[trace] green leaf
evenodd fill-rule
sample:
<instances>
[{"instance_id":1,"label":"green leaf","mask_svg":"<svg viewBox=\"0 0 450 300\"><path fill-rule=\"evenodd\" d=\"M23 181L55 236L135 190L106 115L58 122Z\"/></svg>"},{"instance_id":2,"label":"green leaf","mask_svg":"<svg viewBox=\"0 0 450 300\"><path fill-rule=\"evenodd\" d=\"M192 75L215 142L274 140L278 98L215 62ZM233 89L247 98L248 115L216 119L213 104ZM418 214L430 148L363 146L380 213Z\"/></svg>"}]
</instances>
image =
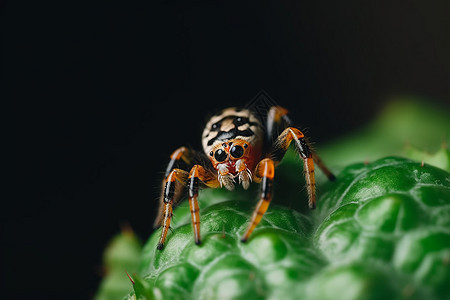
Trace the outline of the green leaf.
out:
<instances>
[{"instance_id":1,"label":"green leaf","mask_svg":"<svg viewBox=\"0 0 450 300\"><path fill-rule=\"evenodd\" d=\"M137 270L140 261L139 257L141 252L141 245L134 233L130 228L124 228L121 233L115 236L109 243L103 255L104 267L106 275L102 281L95 298L97 300L121 299L125 294L132 290L132 285L126 274L126 271L133 272Z\"/></svg>"},{"instance_id":2,"label":"green leaf","mask_svg":"<svg viewBox=\"0 0 450 300\"><path fill-rule=\"evenodd\" d=\"M395 157L388 157L369 164L358 164L347 167L337 176L337 180L322 186L317 210L309 212L307 216L273 203L248 242L240 243L240 237L248 224L254 205L248 201L241 201L241 193L222 191L222 199L232 199L201 209L202 244L198 247L194 242L191 224L178 225L169 236L164 251L155 250L160 232L156 231L145 246L141 263L141 273L149 284L159 289L160 293L155 299L300 299L384 299L446 299L444 295L450 295L450 274L448 266L450 259L450 228L442 226L443 220L450 223L450 214L445 214L437 218L442 209L450 205L450 174L442 169L407 159ZM201 198L212 197L218 194L205 190L200 193ZM185 207L175 209L174 216Z\"/></svg>"},{"instance_id":3,"label":"green leaf","mask_svg":"<svg viewBox=\"0 0 450 300\"><path fill-rule=\"evenodd\" d=\"M415 99L401 99L388 105L375 121L318 149L324 161L337 175L336 182L328 182L321 172L316 172L318 187L317 211L308 210L301 161L293 151L289 151L275 172L273 203L247 243L240 243L240 237L248 224L258 193L258 185L253 185L246 191L238 187L234 192L218 189L201 190L199 197L202 241L200 247L194 244L188 202L182 202L174 212L172 228L163 251L155 250L161 230L154 231L139 257L134 251L129 261L140 260L139 275L135 275L135 292L128 295L127 299L397 299L450 299L450 243L450 179L449 170L450 152L443 146L450 136L449 112ZM103 299L122 299L127 290L120 287L125 273L111 271L103 282L98 295L104 295ZM112 255L108 263L112 270L124 269L122 263L128 259L117 259L122 255ZM404 155L413 160L392 156ZM440 148L436 154L428 154Z\"/></svg>"},{"instance_id":4,"label":"green leaf","mask_svg":"<svg viewBox=\"0 0 450 300\"><path fill-rule=\"evenodd\" d=\"M338 136L334 141L329 143L318 148L319 154L326 158L325 162L332 166L345 166L352 163L363 162L365 161L370 162L386 156L399 155L407 155L407 145L413 146L424 151L431 153L438 151L442 144L450 140L450 112L444 108L435 106L429 103L424 99L410 98L404 98L394 99L387 104L383 109L376 119L364 126L342 136ZM449 170L444 166L436 165L442 168ZM434 164L430 160L429 163ZM424 159L417 159L421 161Z\"/></svg>"}]
</instances>

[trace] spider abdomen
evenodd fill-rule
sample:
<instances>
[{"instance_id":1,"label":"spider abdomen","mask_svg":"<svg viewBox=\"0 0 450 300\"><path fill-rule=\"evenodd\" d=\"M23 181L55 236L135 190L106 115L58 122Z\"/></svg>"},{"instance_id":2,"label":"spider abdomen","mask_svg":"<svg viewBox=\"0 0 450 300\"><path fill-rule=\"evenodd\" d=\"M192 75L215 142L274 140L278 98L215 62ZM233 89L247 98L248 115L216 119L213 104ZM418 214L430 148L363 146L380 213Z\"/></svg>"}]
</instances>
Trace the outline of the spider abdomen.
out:
<instances>
[{"instance_id":1,"label":"spider abdomen","mask_svg":"<svg viewBox=\"0 0 450 300\"><path fill-rule=\"evenodd\" d=\"M239 154L246 157L249 160L258 160L262 149L264 134L263 126L261 122L250 109L233 108L227 108L210 118L206 125L202 135L202 143L205 154L210 158L215 169L218 164L225 161L219 158L225 154L230 161L240 158Z\"/></svg>"}]
</instances>

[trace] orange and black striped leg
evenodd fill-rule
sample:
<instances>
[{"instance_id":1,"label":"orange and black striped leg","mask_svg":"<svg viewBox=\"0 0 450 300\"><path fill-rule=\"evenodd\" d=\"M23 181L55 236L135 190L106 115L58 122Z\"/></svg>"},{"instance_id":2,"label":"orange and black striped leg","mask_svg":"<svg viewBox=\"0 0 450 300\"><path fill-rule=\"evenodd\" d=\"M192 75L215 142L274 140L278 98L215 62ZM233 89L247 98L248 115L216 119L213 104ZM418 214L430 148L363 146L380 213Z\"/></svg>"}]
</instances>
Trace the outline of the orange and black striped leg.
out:
<instances>
[{"instance_id":1,"label":"orange and black striped leg","mask_svg":"<svg viewBox=\"0 0 450 300\"><path fill-rule=\"evenodd\" d=\"M250 224L248 228L241 239L242 242L246 242L255 228L260 222L264 214L267 210L272 199L272 195L274 172L274 160L267 158L259 162L255 170L254 178L253 178L255 182L260 182L260 199L254 211Z\"/></svg>"},{"instance_id":2,"label":"orange and black striped leg","mask_svg":"<svg viewBox=\"0 0 450 300\"><path fill-rule=\"evenodd\" d=\"M183 186L187 178L188 172L180 169L173 169L166 178L162 196L163 200L162 209L161 216L162 214L162 223L161 221L162 230L159 242L157 246L157 250L163 250L164 246L170 224L171 223L174 198L178 196L177 193L177 185Z\"/></svg>"},{"instance_id":3,"label":"orange and black striped leg","mask_svg":"<svg viewBox=\"0 0 450 300\"><path fill-rule=\"evenodd\" d=\"M267 117L267 128L268 140L271 141L275 138L277 138L273 136L279 131L284 130L291 125L291 121L288 115L288 110L282 107L278 106L274 106L269 109ZM309 150L312 154L313 160L318 167L322 170L329 180L334 181L335 177L329 169L325 165L320 158L314 151L308 141L306 141L306 145L308 146Z\"/></svg>"},{"instance_id":4,"label":"orange and black striped leg","mask_svg":"<svg viewBox=\"0 0 450 300\"><path fill-rule=\"evenodd\" d=\"M182 161L189 167L190 167L194 154L194 152L186 147L180 147L173 152L170 157L170 160L165 172L165 179L175 167L177 163L181 160Z\"/></svg>"},{"instance_id":5,"label":"orange and black striped leg","mask_svg":"<svg viewBox=\"0 0 450 300\"><path fill-rule=\"evenodd\" d=\"M199 165L194 165L189 173L188 185L189 191L189 202L190 210L192 218L192 223L194 235L195 242L197 245L201 243L200 234L200 227L199 208L198 201L199 181L209 187L216 188L219 186L219 182L215 173L206 169Z\"/></svg>"},{"instance_id":6,"label":"orange and black striped leg","mask_svg":"<svg viewBox=\"0 0 450 300\"><path fill-rule=\"evenodd\" d=\"M156 218L153 225L154 228L160 226L162 219L162 214L164 206L164 194L165 182L167 178L171 172L180 162L180 161L184 163L184 168L190 168L192 160L195 155L193 151L185 147L180 147L173 152L170 157L170 160L167 166L164 177L165 180L163 181L161 191L162 189L163 194L161 195L161 199L157 217ZM184 186L179 185L181 186L177 186L177 190L175 194L175 198L173 200L174 203L178 203L180 197L183 196Z\"/></svg>"},{"instance_id":7,"label":"orange and black striped leg","mask_svg":"<svg viewBox=\"0 0 450 300\"><path fill-rule=\"evenodd\" d=\"M285 154L288 148L292 141L294 141L296 149L300 156L304 162L304 169L307 188L308 194L308 203L310 208L315 208L316 200L314 167L313 154L306 142L303 133L299 129L292 127L288 127L283 131L277 139L275 143L274 148L272 152L272 158L277 162L281 161Z\"/></svg>"},{"instance_id":8,"label":"orange and black striped leg","mask_svg":"<svg viewBox=\"0 0 450 300\"><path fill-rule=\"evenodd\" d=\"M278 136L279 132L284 129L292 123L288 116L288 110L280 106L273 106L268 110L266 125L268 141L272 141Z\"/></svg>"}]
</instances>

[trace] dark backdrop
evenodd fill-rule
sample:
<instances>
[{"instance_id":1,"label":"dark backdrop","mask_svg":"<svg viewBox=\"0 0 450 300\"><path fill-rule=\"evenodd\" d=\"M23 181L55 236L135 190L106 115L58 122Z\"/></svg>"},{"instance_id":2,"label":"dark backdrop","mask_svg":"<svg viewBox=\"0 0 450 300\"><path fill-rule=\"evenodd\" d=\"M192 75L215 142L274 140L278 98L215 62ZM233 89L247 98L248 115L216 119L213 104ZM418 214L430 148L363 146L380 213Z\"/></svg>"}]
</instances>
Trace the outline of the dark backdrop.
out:
<instances>
[{"instance_id":1,"label":"dark backdrop","mask_svg":"<svg viewBox=\"0 0 450 300\"><path fill-rule=\"evenodd\" d=\"M94 293L100 279L96 272L106 242L119 230L119 223L127 221L144 240L151 232L161 174L170 152L180 145L200 146L200 133L208 112L231 105L243 105L264 89L275 101L291 110L299 124L307 128L312 139L320 144L364 124L390 97L409 94L421 96L443 104L450 99L450 77L449 6L446 1L393 1L379 2L299 1L241 2L219 1L93 1L12 1L1 4L2 62L1 97L4 109L3 148L12 153L4 156L4 163L13 167L6 175L17 180L15 185L5 182L12 192L3 197L1 227L1 281L5 286L0 295L14 295L18 298L56 298L64 292L67 298L86 298Z\"/></svg>"}]
</instances>

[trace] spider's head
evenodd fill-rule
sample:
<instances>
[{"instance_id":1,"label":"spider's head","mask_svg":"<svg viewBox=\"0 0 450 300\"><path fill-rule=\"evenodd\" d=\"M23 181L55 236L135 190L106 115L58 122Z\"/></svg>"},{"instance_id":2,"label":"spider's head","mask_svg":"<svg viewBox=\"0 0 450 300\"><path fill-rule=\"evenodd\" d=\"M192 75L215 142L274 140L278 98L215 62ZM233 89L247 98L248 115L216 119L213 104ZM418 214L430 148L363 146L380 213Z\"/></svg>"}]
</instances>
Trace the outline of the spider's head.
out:
<instances>
[{"instance_id":1,"label":"spider's head","mask_svg":"<svg viewBox=\"0 0 450 300\"><path fill-rule=\"evenodd\" d=\"M219 170L224 168L228 169L229 173L236 175L236 169L235 165L238 160L242 160L250 169L254 167L255 156L257 155L254 150L252 146L248 141L241 139L232 139L225 142L218 143L210 150L209 157L215 169Z\"/></svg>"}]
</instances>

